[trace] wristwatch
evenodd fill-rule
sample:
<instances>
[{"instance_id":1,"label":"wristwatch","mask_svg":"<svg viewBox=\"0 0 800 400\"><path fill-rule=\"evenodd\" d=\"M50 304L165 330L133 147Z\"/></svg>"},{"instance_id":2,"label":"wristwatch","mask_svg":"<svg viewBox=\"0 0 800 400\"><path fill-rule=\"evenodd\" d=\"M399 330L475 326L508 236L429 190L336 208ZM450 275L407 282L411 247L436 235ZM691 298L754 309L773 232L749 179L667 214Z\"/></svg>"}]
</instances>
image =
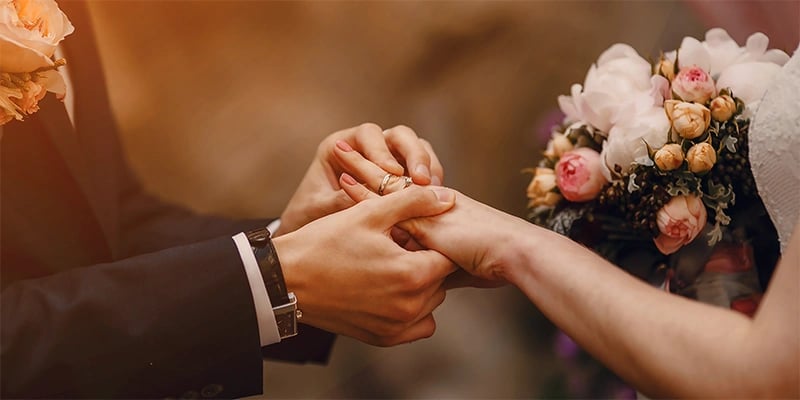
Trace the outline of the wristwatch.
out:
<instances>
[{"instance_id":1,"label":"wristwatch","mask_svg":"<svg viewBox=\"0 0 800 400\"><path fill-rule=\"evenodd\" d=\"M297 306L297 300L292 292L288 292L285 283L277 253L271 240L270 232L265 227L246 232L247 238L257 261L275 317L280 337L282 339L297 335L297 320L302 317L302 313Z\"/></svg>"}]
</instances>

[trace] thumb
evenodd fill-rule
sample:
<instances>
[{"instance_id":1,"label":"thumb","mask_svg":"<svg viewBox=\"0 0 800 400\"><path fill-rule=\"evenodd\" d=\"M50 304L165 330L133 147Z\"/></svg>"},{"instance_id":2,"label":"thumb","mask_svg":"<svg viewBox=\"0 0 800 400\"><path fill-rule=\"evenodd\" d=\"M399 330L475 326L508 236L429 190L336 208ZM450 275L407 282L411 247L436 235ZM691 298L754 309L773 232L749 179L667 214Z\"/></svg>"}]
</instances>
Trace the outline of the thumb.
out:
<instances>
[{"instance_id":1,"label":"thumb","mask_svg":"<svg viewBox=\"0 0 800 400\"><path fill-rule=\"evenodd\" d=\"M411 186L411 187L380 197L370 199L367 203L371 203L371 213L375 218L373 220L386 227L394 226L400 222L415 218L434 216L445 212L452 208L455 203L455 192L449 188L429 186Z\"/></svg>"}]
</instances>

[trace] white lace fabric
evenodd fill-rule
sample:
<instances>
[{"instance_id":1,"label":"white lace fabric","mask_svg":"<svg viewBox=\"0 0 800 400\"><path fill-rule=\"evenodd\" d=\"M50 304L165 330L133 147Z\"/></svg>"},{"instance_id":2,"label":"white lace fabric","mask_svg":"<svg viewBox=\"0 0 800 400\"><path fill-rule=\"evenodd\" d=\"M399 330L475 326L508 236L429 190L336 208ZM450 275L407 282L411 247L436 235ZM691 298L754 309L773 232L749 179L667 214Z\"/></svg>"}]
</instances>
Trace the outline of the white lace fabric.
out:
<instances>
[{"instance_id":1,"label":"white lace fabric","mask_svg":"<svg viewBox=\"0 0 800 400\"><path fill-rule=\"evenodd\" d=\"M782 254L786 248L795 225L800 218L800 48L798 48L767 91L759 105L749 132L750 161L758 192L777 230Z\"/></svg>"}]
</instances>

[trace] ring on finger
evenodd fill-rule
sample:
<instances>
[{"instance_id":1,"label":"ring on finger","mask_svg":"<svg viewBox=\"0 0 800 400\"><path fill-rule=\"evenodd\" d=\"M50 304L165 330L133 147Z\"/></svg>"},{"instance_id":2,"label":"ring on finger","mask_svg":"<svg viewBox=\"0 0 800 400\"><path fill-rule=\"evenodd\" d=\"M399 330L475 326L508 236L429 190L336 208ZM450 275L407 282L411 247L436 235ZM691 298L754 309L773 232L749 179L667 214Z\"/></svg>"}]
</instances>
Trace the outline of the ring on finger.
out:
<instances>
[{"instance_id":1,"label":"ring on finger","mask_svg":"<svg viewBox=\"0 0 800 400\"><path fill-rule=\"evenodd\" d=\"M392 173L387 173L383 178L378 188L377 194L382 196L391 177L396 175L390 174Z\"/></svg>"},{"instance_id":2,"label":"ring on finger","mask_svg":"<svg viewBox=\"0 0 800 400\"><path fill-rule=\"evenodd\" d=\"M404 189L410 186L413 182L412 178L409 176L404 176L404 184L403 189Z\"/></svg>"}]
</instances>

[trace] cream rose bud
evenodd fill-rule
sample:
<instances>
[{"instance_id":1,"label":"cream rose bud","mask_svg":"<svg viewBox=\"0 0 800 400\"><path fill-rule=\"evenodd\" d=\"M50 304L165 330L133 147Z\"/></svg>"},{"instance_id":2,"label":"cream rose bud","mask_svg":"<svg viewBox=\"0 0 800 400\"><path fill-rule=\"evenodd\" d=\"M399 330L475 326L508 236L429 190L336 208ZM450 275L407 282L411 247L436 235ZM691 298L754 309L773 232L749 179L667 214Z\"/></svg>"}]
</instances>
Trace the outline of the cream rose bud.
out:
<instances>
[{"instance_id":1,"label":"cream rose bud","mask_svg":"<svg viewBox=\"0 0 800 400\"><path fill-rule=\"evenodd\" d=\"M681 146L673 143L674 144L667 144L656 152L654 156L654 160L659 169L663 171L670 171L679 168L682 164L684 160L683 152Z\"/></svg>"},{"instance_id":2,"label":"cream rose bud","mask_svg":"<svg viewBox=\"0 0 800 400\"><path fill-rule=\"evenodd\" d=\"M682 137L688 139L694 139L702 135L709 126L711 118L710 110L701 104L695 103L684 102L676 100L666 100L664 103L664 109L668 118L671 122L673 129Z\"/></svg>"},{"instance_id":3,"label":"cream rose bud","mask_svg":"<svg viewBox=\"0 0 800 400\"><path fill-rule=\"evenodd\" d=\"M527 189L527 197L531 200L529 206L537 206L542 205L553 206L560 200L560 196L553 191L556 187L556 177L553 169L539 167L535 169L534 176Z\"/></svg>"},{"instance_id":4,"label":"cream rose bud","mask_svg":"<svg viewBox=\"0 0 800 400\"><path fill-rule=\"evenodd\" d=\"M715 149L709 144L704 142L696 144L689 149L687 153L686 158L690 170L694 173L703 173L709 171L714 165L717 159Z\"/></svg>"},{"instance_id":5,"label":"cream rose bud","mask_svg":"<svg viewBox=\"0 0 800 400\"><path fill-rule=\"evenodd\" d=\"M685 101L690 102L705 103L716 95L716 88L713 80L705 70L696 66L681 68L678 73L672 81L672 89L679 97Z\"/></svg>"},{"instance_id":6,"label":"cream rose bud","mask_svg":"<svg viewBox=\"0 0 800 400\"><path fill-rule=\"evenodd\" d=\"M715 98L711 101L710 108L711 115L714 120L721 122L729 120L735 112L737 108L735 101L730 95L722 95Z\"/></svg>"},{"instance_id":7,"label":"cream rose bud","mask_svg":"<svg viewBox=\"0 0 800 400\"><path fill-rule=\"evenodd\" d=\"M665 255L672 254L688 243L692 242L703 229L707 221L707 211L701 199L693 195L674 197L657 213L656 220L660 233L654 240L656 247Z\"/></svg>"},{"instance_id":8,"label":"cream rose bud","mask_svg":"<svg viewBox=\"0 0 800 400\"><path fill-rule=\"evenodd\" d=\"M575 202L584 202L594 199L599 194L606 182L601 171L602 167L599 153L589 148L581 147L568 152L563 155L556 166L556 183L562 194L567 200Z\"/></svg>"},{"instance_id":9,"label":"cream rose bud","mask_svg":"<svg viewBox=\"0 0 800 400\"><path fill-rule=\"evenodd\" d=\"M674 81L675 76L674 70L675 66L672 60L666 59L662 59L656 67L656 74L660 74L665 77L670 81Z\"/></svg>"},{"instance_id":10,"label":"cream rose bud","mask_svg":"<svg viewBox=\"0 0 800 400\"><path fill-rule=\"evenodd\" d=\"M574 146L571 141L567 138L565 134L554 133L546 148L544 155L549 158L554 159L560 158L565 152L572 150Z\"/></svg>"}]
</instances>

